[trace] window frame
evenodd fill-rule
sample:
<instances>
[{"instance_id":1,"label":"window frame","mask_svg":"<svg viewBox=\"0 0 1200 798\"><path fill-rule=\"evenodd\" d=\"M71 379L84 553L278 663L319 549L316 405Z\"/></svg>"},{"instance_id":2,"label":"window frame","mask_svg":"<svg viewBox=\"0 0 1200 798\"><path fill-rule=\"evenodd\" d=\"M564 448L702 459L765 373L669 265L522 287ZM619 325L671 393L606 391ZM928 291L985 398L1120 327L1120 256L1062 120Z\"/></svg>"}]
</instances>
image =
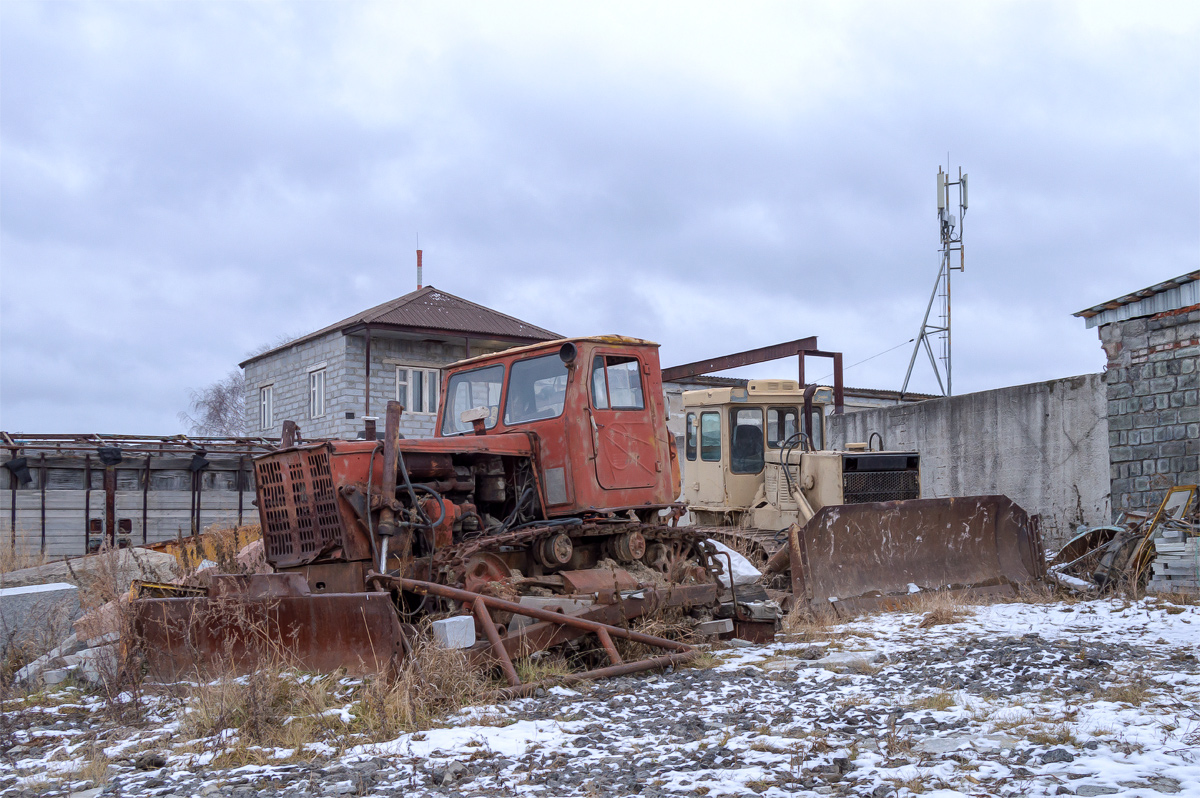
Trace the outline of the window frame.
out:
<instances>
[{"instance_id":1,"label":"window frame","mask_svg":"<svg viewBox=\"0 0 1200 798\"><path fill-rule=\"evenodd\" d=\"M453 398L450 392L450 383L454 378L494 368L500 368L500 394L497 400L497 406L496 420L489 423L485 420L485 429L493 429L501 422L502 416L501 410L506 399L506 384L508 373L507 364L502 362L483 365L471 369L455 371L448 375L446 380L447 400L446 404L439 408L441 421L437 426L439 437L451 437L472 434L472 430L453 430L447 431L447 422L455 423L447 414L449 409L453 404Z\"/></svg>"},{"instance_id":2,"label":"window frame","mask_svg":"<svg viewBox=\"0 0 1200 798\"><path fill-rule=\"evenodd\" d=\"M502 397L503 407L500 416L505 427L516 426L559 418L565 413L570 377L570 371L556 352L551 354L541 355L515 360L508 364L503 384L504 388ZM546 359L555 360L563 366L563 376L565 380L563 392L563 405L555 415L513 421L509 421L509 405L511 398L511 387L516 368L519 364Z\"/></svg>"},{"instance_id":3,"label":"window frame","mask_svg":"<svg viewBox=\"0 0 1200 798\"><path fill-rule=\"evenodd\" d=\"M720 411L705 411L700 413L699 453L701 462L720 462L722 454L722 422L721 418L722 414ZM708 418L715 418L717 425L715 438L716 442L716 449L715 456L711 457L706 455L706 448L704 430L704 424Z\"/></svg>"},{"instance_id":4,"label":"window frame","mask_svg":"<svg viewBox=\"0 0 1200 798\"><path fill-rule=\"evenodd\" d=\"M274 383L267 385L259 386L259 414L260 430L269 430L273 429L274 422L273 401L273 391Z\"/></svg>"},{"instance_id":5,"label":"window frame","mask_svg":"<svg viewBox=\"0 0 1200 798\"><path fill-rule=\"evenodd\" d=\"M436 416L440 406L441 370L423 365L414 365L396 363L395 399L403 404L407 413L426 416L431 415ZM417 371L422 375L421 399L422 403L422 409L413 409L412 404L414 375ZM400 386L405 385L406 396L403 401L400 397ZM436 386L431 395L429 391L431 384ZM403 370L405 378L402 382L400 377ZM427 409L431 401L434 408Z\"/></svg>"},{"instance_id":6,"label":"window frame","mask_svg":"<svg viewBox=\"0 0 1200 798\"><path fill-rule=\"evenodd\" d=\"M327 410L326 395L327 381L327 369L323 367L308 371L309 393L309 419L325 418Z\"/></svg>"},{"instance_id":7,"label":"window frame","mask_svg":"<svg viewBox=\"0 0 1200 798\"><path fill-rule=\"evenodd\" d=\"M761 474L765 467L766 439L766 415L762 406L758 405L746 405L738 407L729 407L730 441L730 473L742 476ZM734 437L739 426L736 420L739 413L752 413L757 412L759 423L758 428L762 437L763 446L760 452L758 460L758 469L751 471L739 470L735 467L734 452ZM747 426L756 426L752 424Z\"/></svg>"},{"instance_id":8,"label":"window frame","mask_svg":"<svg viewBox=\"0 0 1200 798\"><path fill-rule=\"evenodd\" d=\"M640 357L634 354L606 352L596 352L593 356L589 374L589 388L593 408L599 410L638 412L644 412L647 408L646 393L642 375L644 365ZM622 365L626 363L634 363L637 382L637 395L641 401L641 406L615 406L612 402L612 393L608 377L610 358L620 358L620 362L613 365ZM603 360L603 382L605 393L603 406L597 401L596 392L597 385L595 377L597 373L596 360Z\"/></svg>"},{"instance_id":9,"label":"window frame","mask_svg":"<svg viewBox=\"0 0 1200 798\"><path fill-rule=\"evenodd\" d=\"M776 441L772 442L770 436L770 414L773 410L777 412L784 411L789 411L793 417L797 433L802 432L803 428L802 423L802 407L793 405L771 405L767 407L764 431L767 449L781 449L784 443L789 436L783 435L781 430L780 436Z\"/></svg>"},{"instance_id":10,"label":"window frame","mask_svg":"<svg viewBox=\"0 0 1200 798\"><path fill-rule=\"evenodd\" d=\"M689 411L686 415L685 422L685 431L684 440L685 456L686 460L694 462L697 458L699 438L699 431L697 413L693 411Z\"/></svg>"}]
</instances>

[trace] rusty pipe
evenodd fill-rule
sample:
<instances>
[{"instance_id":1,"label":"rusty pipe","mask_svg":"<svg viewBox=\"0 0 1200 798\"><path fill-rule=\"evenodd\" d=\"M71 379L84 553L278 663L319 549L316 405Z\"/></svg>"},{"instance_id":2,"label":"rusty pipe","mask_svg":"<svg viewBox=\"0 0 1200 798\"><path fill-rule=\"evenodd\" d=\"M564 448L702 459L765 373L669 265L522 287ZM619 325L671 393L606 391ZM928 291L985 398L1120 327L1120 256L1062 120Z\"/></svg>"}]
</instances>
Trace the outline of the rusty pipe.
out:
<instances>
[{"instance_id":1,"label":"rusty pipe","mask_svg":"<svg viewBox=\"0 0 1200 798\"><path fill-rule=\"evenodd\" d=\"M488 611L486 604L481 595L473 602L472 607L475 615L483 629L510 686L517 686L521 684L520 680L507 651L502 644L495 624Z\"/></svg>"},{"instance_id":2,"label":"rusty pipe","mask_svg":"<svg viewBox=\"0 0 1200 798\"><path fill-rule=\"evenodd\" d=\"M399 428L400 420L404 407L398 401L389 401L386 406L385 433L383 452L384 463L383 467L381 493L383 504L380 514L380 522L377 532L381 538L379 570L386 573L386 560L389 537L396 533L395 513L392 508L396 499L396 477L400 432Z\"/></svg>"},{"instance_id":3,"label":"rusty pipe","mask_svg":"<svg viewBox=\"0 0 1200 798\"><path fill-rule=\"evenodd\" d=\"M688 662L695 658L698 653L695 649L684 652L671 654L644 660L605 667L575 674L571 674L555 679L513 686L496 691L497 697L503 699L521 697L534 694L537 690L556 685L569 685L587 681L623 676L652 670L663 669Z\"/></svg>"},{"instance_id":4,"label":"rusty pipe","mask_svg":"<svg viewBox=\"0 0 1200 798\"><path fill-rule=\"evenodd\" d=\"M764 576L768 576L781 572L790 567L791 561L791 551L794 545L798 550L799 524L792 524L787 531L788 537L787 543L771 556L763 570Z\"/></svg>"},{"instance_id":5,"label":"rusty pipe","mask_svg":"<svg viewBox=\"0 0 1200 798\"><path fill-rule=\"evenodd\" d=\"M692 651L691 647L679 642L640 633L614 626L559 613L526 606L513 602L435 583L373 574L367 577L367 582L384 581L409 592L434 595L453 600L472 606L477 599L482 600L488 608L495 609L596 632L602 629L607 631L610 635L658 647L684 652Z\"/></svg>"}]
</instances>

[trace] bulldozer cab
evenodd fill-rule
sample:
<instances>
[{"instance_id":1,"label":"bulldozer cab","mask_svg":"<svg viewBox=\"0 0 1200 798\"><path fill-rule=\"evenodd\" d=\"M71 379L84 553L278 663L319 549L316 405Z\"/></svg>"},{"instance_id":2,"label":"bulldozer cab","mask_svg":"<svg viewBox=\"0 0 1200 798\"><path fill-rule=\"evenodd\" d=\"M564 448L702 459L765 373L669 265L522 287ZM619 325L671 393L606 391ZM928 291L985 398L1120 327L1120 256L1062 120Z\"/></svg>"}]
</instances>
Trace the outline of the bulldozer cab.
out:
<instances>
[{"instance_id":1,"label":"bulldozer cab","mask_svg":"<svg viewBox=\"0 0 1200 798\"><path fill-rule=\"evenodd\" d=\"M779 529L827 505L919 498L919 457L914 452L870 452L865 445L854 444L847 452L825 449L825 416L834 399L830 387L803 389L793 380L750 380L746 386L684 392L685 419L684 499L699 524Z\"/></svg>"}]
</instances>

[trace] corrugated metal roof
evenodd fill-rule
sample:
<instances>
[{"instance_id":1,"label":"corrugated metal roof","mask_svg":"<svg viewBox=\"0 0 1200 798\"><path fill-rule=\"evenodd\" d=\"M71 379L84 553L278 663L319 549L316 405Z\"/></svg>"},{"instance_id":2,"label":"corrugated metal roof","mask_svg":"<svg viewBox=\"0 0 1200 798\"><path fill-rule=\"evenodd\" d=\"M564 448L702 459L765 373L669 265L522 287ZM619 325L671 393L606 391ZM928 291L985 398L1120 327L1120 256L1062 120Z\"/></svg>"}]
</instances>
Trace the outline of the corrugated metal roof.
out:
<instances>
[{"instance_id":1,"label":"corrugated metal roof","mask_svg":"<svg viewBox=\"0 0 1200 798\"><path fill-rule=\"evenodd\" d=\"M247 364L293 346L339 330L343 331L369 324L373 328L402 332L409 330L433 333L441 332L461 336L485 339L492 338L523 343L559 339L561 335L430 286L425 287L364 311L282 345L256 355L238 364L243 367Z\"/></svg>"},{"instance_id":2,"label":"corrugated metal roof","mask_svg":"<svg viewBox=\"0 0 1200 798\"><path fill-rule=\"evenodd\" d=\"M1195 271L1078 312L1073 316L1085 318L1087 329L1113 322L1152 315L1200 304L1200 271Z\"/></svg>"}]
</instances>

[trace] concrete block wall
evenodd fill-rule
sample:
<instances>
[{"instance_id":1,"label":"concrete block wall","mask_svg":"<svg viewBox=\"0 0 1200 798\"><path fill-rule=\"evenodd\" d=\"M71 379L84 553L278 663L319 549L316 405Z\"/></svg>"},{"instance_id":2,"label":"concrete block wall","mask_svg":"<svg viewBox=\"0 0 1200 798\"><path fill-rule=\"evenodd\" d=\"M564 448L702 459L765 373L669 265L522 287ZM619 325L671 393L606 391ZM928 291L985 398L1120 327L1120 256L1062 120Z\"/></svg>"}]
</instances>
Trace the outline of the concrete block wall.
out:
<instances>
[{"instance_id":1,"label":"concrete block wall","mask_svg":"<svg viewBox=\"0 0 1200 798\"><path fill-rule=\"evenodd\" d=\"M374 335L371 342L371 415L378 417L378 427L382 435L383 421L387 402L396 399L396 370L398 365L442 370L445 366L466 357L465 342L415 340L386 337ZM346 410L355 410L355 420L346 420L342 435L353 438L365 427L362 418L365 413L365 336L347 336L347 385L350 394ZM407 437L433 437L436 415L428 413L416 413L407 408L401 421L401 433ZM405 404L411 408L411 400Z\"/></svg>"},{"instance_id":2,"label":"concrete block wall","mask_svg":"<svg viewBox=\"0 0 1200 798\"><path fill-rule=\"evenodd\" d=\"M296 420L305 438L334 437L344 428L344 412L349 409L349 391L346 387L346 337L339 330L319 338L293 346L249 364L245 368L246 423L248 435L280 436L283 420ZM326 404L324 417L309 418L309 368L322 362L326 364ZM264 428L260 420L259 389L268 384L273 385L274 412L271 428Z\"/></svg>"},{"instance_id":3,"label":"concrete block wall","mask_svg":"<svg viewBox=\"0 0 1200 798\"><path fill-rule=\"evenodd\" d=\"M843 448L847 442L868 442L871 432L880 432L887 450L916 450L921 456L921 495L932 498L968 495L1006 494L1031 514L1041 514L1043 534L1047 546L1056 547L1067 540L1079 524L1100 525L1110 521L1106 387L1101 373L925 401L910 405L873 409L826 418L830 448Z\"/></svg>"},{"instance_id":4,"label":"concrete block wall","mask_svg":"<svg viewBox=\"0 0 1200 798\"><path fill-rule=\"evenodd\" d=\"M1200 483L1200 401L1198 397L1198 362L1200 358L1200 309L1192 307L1157 315L1110 323L1099 327L1101 343L1109 360L1105 376L1108 405L1110 447L1109 452L1113 512L1157 508L1169 486Z\"/></svg>"},{"instance_id":5,"label":"concrete block wall","mask_svg":"<svg viewBox=\"0 0 1200 798\"><path fill-rule=\"evenodd\" d=\"M246 422L248 435L280 436L283 420L290 419L297 422L304 438L333 438L354 439L364 430L366 410L365 379L365 335L346 335L337 330L321 338L291 347L247 365L245 369ZM378 417L380 434L387 401L396 399L396 366L401 365L439 370L467 356L465 339L424 340L381 336L376 333L371 340L371 415ZM321 419L309 418L309 368L321 362L326 363L326 413ZM432 437L435 431L436 414L405 411L400 430L407 437ZM259 389L268 384L273 385L274 411L271 429L265 429L260 422ZM475 356L508 348L497 344L488 345L472 340L471 355Z\"/></svg>"}]
</instances>

